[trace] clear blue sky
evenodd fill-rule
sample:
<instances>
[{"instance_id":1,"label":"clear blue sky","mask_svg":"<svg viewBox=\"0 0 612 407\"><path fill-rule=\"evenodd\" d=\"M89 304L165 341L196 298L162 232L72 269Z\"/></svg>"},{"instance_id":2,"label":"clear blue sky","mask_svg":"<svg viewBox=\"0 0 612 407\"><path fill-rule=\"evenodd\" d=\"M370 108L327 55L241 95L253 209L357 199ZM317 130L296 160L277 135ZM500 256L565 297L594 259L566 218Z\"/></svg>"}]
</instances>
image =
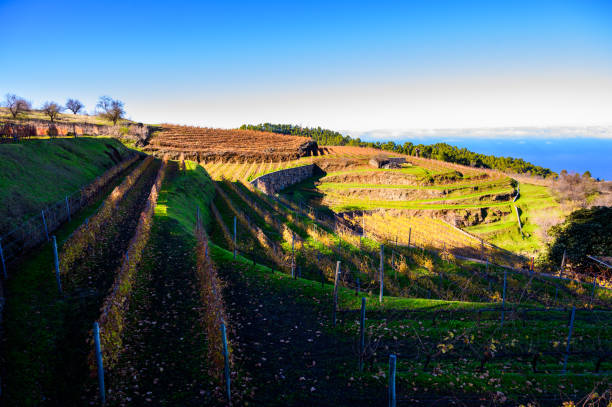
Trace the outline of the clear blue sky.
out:
<instances>
[{"instance_id":1,"label":"clear blue sky","mask_svg":"<svg viewBox=\"0 0 612 407\"><path fill-rule=\"evenodd\" d=\"M101 94L124 100L129 116L144 122L178 122L220 127L267 121L320 125L341 130L541 125L612 125L612 1L464 1L338 2L324 1L290 2L190 2L126 1L116 2L12 1L0 0L0 20L3 24L0 51L0 94L16 93L39 105L48 100L63 102L69 97L80 98L90 111Z\"/></svg>"}]
</instances>

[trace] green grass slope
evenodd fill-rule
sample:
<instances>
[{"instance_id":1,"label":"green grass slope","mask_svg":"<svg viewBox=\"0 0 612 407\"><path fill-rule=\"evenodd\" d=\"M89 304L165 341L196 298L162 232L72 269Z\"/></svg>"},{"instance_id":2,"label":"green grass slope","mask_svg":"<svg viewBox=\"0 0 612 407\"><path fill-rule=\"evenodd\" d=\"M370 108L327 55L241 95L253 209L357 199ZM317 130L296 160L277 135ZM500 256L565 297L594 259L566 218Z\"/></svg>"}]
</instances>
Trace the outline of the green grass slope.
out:
<instances>
[{"instance_id":1,"label":"green grass slope","mask_svg":"<svg viewBox=\"0 0 612 407\"><path fill-rule=\"evenodd\" d=\"M129 150L118 141L110 138L77 138L71 139L64 138L49 140L32 140L20 143L11 143L0 145L0 200L3 204L0 208L0 233L8 231L25 219L50 204L60 200L87 184L116 164Z\"/></svg>"}]
</instances>

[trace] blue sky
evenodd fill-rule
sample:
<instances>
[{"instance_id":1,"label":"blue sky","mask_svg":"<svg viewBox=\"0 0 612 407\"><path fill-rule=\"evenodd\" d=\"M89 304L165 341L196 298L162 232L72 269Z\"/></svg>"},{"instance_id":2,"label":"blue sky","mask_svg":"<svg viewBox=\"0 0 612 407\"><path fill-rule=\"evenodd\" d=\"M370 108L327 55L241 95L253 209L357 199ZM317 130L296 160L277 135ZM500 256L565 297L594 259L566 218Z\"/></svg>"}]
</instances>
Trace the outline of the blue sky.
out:
<instances>
[{"instance_id":1,"label":"blue sky","mask_svg":"<svg viewBox=\"0 0 612 407\"><path fill-rule=\"evenodd\" d=\"M224 127L264 121L318 125L351 132L386 129L612 125L612 2L583 1L447 2L441 1L363 2L180 2L114 2L12 1L0 0L0 17L3 22L3 39L0 45L0 93L16 93L29 99L37 106L48 100L63 102L69 97L79 97L91 111L98 97L106 94L124 101L129 115L136 120L153 123L168 122Z\"/></svg>"}]
</instances>

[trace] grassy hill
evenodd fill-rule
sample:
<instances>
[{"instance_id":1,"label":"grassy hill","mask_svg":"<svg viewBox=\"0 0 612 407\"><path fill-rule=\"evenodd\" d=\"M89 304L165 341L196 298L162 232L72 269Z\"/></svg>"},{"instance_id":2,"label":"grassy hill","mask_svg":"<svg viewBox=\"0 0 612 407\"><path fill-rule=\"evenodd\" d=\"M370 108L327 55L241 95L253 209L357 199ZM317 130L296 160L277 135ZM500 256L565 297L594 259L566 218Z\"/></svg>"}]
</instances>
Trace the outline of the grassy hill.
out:
<instances>
[{"instance_id":1,"label":"grassy hill","mask_svg":"<svg viewBox=\"0 0 612 407\"><path fill-rule=\"evenodd\" d=\"M0 198L4 204L0 208L0 231L5 232L29 216L36 214L48 205L54 203L75 192L81 187L89 183L113 166L128 154L128 149L116 139L102 137L98 138L81 137L80 138L45 140L32 140L25 142L0 144Z\"/></svg>"}]
</instances>

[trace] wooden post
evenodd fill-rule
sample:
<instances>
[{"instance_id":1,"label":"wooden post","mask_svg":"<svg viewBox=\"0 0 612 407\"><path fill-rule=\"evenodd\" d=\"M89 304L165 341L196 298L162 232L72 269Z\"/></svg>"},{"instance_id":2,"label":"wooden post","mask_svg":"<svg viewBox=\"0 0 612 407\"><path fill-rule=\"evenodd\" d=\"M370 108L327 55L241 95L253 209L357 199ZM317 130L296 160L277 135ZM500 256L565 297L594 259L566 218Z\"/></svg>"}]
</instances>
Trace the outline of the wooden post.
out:
<instances>
[{"instance_id":1,"label":"wooden post","mask_svg":"<svg viewBox=\"0 0 612 407\"><path fill-rule=\"evenodd\" d=\"M237 219L235 215L234 217L233 227L234 235L234 260L236 260L237 244Z\"/></svg>"},{"instance_id":2,"label":"wooden post","mask_svg":"<svg viewBox=\"0 0 612 407\"><path fill-rule=\"evenodd\" d=\"M54 257L54 263L56 276L56 280L58 289L60 296L62 293L62 289L60 273L59 262L57 246L55 234L52 237L52 242Z\"/></svg>"},{"instance_id":3,"label":"wooden post","mask_svg":"<svg viewBox=\"0 0 612 407\"><path fill-rule=\"evenodd\" d=\"M365 238L366 234L365 233L365 213L366 212L362 211L362 238Z\"/></svg>"},{"instance_id":4,"label":"wooden post","mask_svg":"<svg viewBox=\"0 0 612 407\"><path fill-rule=\"evenodd\" d=\"M335 277L334 283L333 300L333 313L332 317L333 321L333 325L335 328L336 324L336 320L337 298L337 294L341 263L340 261L337 261Z\"/></svg>"},{"instance_id":5,"label":"wooden post","mask_svg":"<svg viewBox=\"0 0 612 407\"><path fill-rule=\"evenodd\" d=\"M379 297L379 301L381 304L383 300L384 282L384 247L381 243L380 248L380 272L379 270L380 276L380 288Z\"/></svg>"},{"instance_id":6,"label":"wooden post","mask_svg":"<svg viewBox=\"0 0 612 407\"><path fill-rule=\"evenodd\" d=\"M359 371L361 372L363 369L364 356L365 340L365 324L366 302L366 298L362 297L361 307L360 322L360 336L359 359Z\"/></svg>"},{"instance_id":7,"label":"wooden post","mask_svg":"<svg viewBox=\"0 0 612 407\"><path fill-rule=\"evenodd\" d=\"M93 331L95 347L95 352L97 364L97 368L99 387L99 391L102 405L106 404L105 403L105 395L104 372L103 361L101 349L100 340L99 326L98 322L94 322L93 327Z\"/></svg>"},{"instance_id":8,"label":"wooden post","mask_svg":"<svg viewBox=\"0 0 612 407\"><path fill-rule=\"evenodd\" d=\"M396 391L395 386L396 364L396 355L389 355L389 407L396 407Z\"/></svg>"},{"instance_id":9,"label":"wooden post","mask_svg":"<svg viewBox=\"0 0 612 407\"><path fill-rule=\"evenodd\" d=\"M356 297L359 293L359 277L356 277L355 294Z\"/></svg>"},{"instance_id":10,"label":"wooden post","mask_svg":"<svg viewBox=\"0 0 612 407\"><path fill-rule=\"evenodd\" d=\"M570 349L570 343L573 330L573 326L575 317L575 306L573 306L572 309L570 320L569 331L567 340L566 353L564 357L563 370L564 375L566 372L567 363Z\"/></svg>"},{"instance_id":11,"label":"wooden post","mask_svg":"<svg viewBox=\"0 0 612 407\"><path fill-rule=\"evenodd\" d=\"M2 239L0 236L0 260L2 264L3 275L6 280L8 277L6 266L5 259L3 252L2 243Z\"/></svg>"},{"instance_id":12,"label":"wooden post","mask_svg":"<svg viewBox=\"0 0 612 407\"><path fill-rule=\"evenodd\" d=\"M72 220L71 219L70 207L69 205L68 196L65 196L65 200L67 215L68 221Z\"/></svg>"},{"instance_id":13,"label":"wooden post","mask_svg":"<svg viewBox=\"0 0 612 407\"><path fill-rule=\"evenodd\" d=\"M292 253L291 266L291 277L295 278L295 261L294 242L294 232L292 231L291 249Z\"/></svg>"},{"instance_id":14,"label":"wooden post","mask_svg":"<svg viewBox=\"0 0 612 407\"><path fill-rule=\"evenodd\" d=\"M411 244L411 228L410 226L409 231L408 244L408 248L410 248Z\"/></svg>"},{"instance_id":15,"label":"wooden post","mask_svg":"<svg viewBox=\"0 0 612 407\"><path fill-rule=\"evenodd\" d=\"M41 212L42 220L46 237L47 241L49 240L49 237L47 225L44 213L44 208Z\"/></svg>"},{"instance_id":16,"label":"wooden post","mask_svg":"<svg viewBox=\"0 0 612 407\"><path fill-rule=\"evenodd\" d=\"M507 277L507 270L504 270L503 292L502 303L501 325L501 327L503 327L505 312L505 301L506 297Z\"/></svg>"},{"instance_id":17,"label":"wooden post","mask_svg":"<svg viewBox=\"0 0 612 407\"><path fill-rule=\"evenodd\" d=\"M566 250L564 250L561 264L560 269L560 277L564 276L563 275L564 270L566 261Z\"/></svg>"},{"instance_id":18,"label":"wooden post","mask_svg":"<svg viewBox=\"0 0 612 407\"><path fill-rule=\"evenodd\" d=\"M224 363L224 372L226 388L226 395L228 403L232 402L231 401L231 387L230 378L229 357L228 346L227 341L226 328L224 323L221 323L221 332L223 345Z\"/></svg>"}]
</instances>

